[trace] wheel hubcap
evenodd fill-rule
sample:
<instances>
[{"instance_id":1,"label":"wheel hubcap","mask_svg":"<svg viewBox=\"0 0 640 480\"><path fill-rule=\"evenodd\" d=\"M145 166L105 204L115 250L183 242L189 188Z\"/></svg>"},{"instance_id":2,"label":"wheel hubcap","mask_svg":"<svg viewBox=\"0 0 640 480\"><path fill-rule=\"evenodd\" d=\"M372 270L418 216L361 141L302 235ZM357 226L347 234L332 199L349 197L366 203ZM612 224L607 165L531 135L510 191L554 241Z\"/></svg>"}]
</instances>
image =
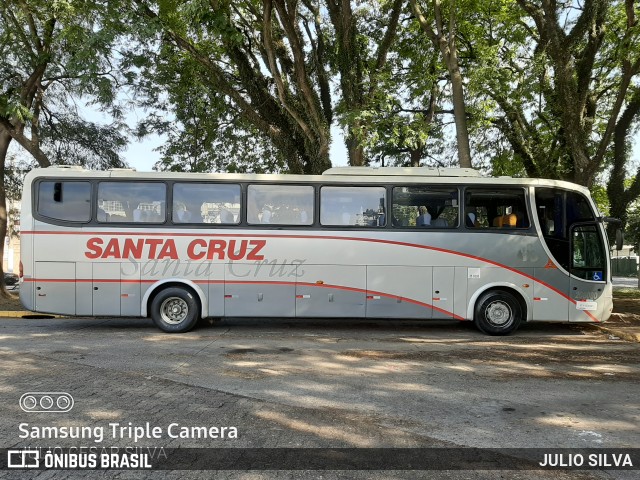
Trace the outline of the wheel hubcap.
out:
<instances>
[{"instance_id":1,"label":"wheel hubcap","mask_svg":"<svg viewBox=\"0 0 640 480\"><path fill-rule=\"evenodd\" d=\"M486 310L486 317L489 322L497 326L503 326L511 321L512 317L512 313L511 309L509 305L501 301L495 301L488 306Z\"/></svg>"},{"instance_id":2,"label":"wheel hubcap","mask_svg":"<svg viewBox=\"0 0 640 480\"><path fill-rule=\"evenodd\" d=\"M172 297L167 299L161 304L160 311L162 319L169 324L179 324L186 319L188 312L188 305L183 299L176 297Z\"/></svg>"}]
</instances>

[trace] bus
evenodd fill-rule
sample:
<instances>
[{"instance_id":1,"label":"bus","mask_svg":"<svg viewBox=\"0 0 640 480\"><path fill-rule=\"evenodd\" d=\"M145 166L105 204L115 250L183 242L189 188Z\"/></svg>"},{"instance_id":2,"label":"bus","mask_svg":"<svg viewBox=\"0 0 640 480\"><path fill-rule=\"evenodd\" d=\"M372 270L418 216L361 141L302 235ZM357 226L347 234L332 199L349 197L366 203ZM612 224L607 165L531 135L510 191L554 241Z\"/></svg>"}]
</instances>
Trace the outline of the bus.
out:
<instances>
[{"instance_id":1,"label":"bus","mask_svg":"<svg viewBox=\"0 0 640 480\"><path fill-rule=\"evenodd\" d=\"M267 174L202 174L124 170L92 171L72 166L35 169L26 176L21 209L21 300L25 308L37 312L76 316L150 317L161 330L172 333L189 331L202 318L244 317L414 319L449 319L474 322L478 329L489 335L511 334L524 322L605 322L612 312L612 282L605 224L586 188L564 181L482 176L475 170L450 168L337 167L315 176Z\"/></svg>"}]
</instances>

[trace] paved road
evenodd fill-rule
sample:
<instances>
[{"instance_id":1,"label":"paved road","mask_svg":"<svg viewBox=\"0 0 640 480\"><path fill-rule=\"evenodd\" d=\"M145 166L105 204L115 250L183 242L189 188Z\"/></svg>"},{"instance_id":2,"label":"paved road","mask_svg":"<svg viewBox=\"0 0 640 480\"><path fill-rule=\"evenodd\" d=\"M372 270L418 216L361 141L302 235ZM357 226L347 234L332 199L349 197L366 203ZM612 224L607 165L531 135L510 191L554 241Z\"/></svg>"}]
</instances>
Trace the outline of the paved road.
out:
<instances>
[{"instance_id":1,"label":"paved road","mask_svg":"<svg viewBox=\"0 0 640 480\"><path fill-rule=\"evenodd\" d=\"M20 439L18 425L85 425L108 428L108 423L161 426L164 432L161 439L138 441L135 446L196 447L429 447L457 446L499 448L515 447L568 448L637 447L640 443L640 345L612 339L586 325L527 325L510 338L483 337L469 324L443 322L427 323L320 320L272 321L229 320L182 335L165 335L154 328L149 320L99 319L8 319L0 321L0 447L52 444L43 439ZM23 413L17 405L21 394L31 391L67 391L77 402L67 415ZM173 439L166 436L166 426L175 422L185 426L236 426L238 439ZM511 472L509 478L634 478L637 472L621 472L576 474ZM358 478L423 478L415 472L373 475L370 471ZM499 472L466 472L463 478L503 478ZM246 476L225 472L229 478L272 478L273 473L255 472ZM132 439L104 439L99 445L132 446ZM69 446L94 442L57 439L53 445ZM324 474L322 478L354 478L354 472ZM282 478L298 478L296 474L283 474Z\"/></svg>"},{"instance_id":2,"label":"paved road","mask_svg":"<svg viewBox=\"0 0 640 480\"><path fill-rule=\"evenodd\" d=\"M613 277L613 284L614 288L638 288L638 279L631 277Z\"/></svg>"}]
</instances>

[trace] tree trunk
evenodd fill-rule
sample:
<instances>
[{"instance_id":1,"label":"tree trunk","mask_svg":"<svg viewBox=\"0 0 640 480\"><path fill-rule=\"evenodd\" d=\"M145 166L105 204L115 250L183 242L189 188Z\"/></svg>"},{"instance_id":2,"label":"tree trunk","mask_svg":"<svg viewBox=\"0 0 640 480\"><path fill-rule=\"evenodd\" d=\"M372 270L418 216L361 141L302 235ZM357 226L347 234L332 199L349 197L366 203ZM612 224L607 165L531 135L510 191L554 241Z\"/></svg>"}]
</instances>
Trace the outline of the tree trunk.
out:
<instances>
[{"instance_id":1,"label":"tree trunk","mask_svg":"<svg viewBox=\"0 0 640 480\"><path fill-rule=\"evenodd\" d=\"M420 147L419 148L413 149L410 150L410 162L411 162L410 166L413 167L420 167L420 162L422 158L423 153L423 149L424 148Z\"/></svg>"},{"instance_id":2,"label":"tree trunk","mask_svg":"<svg viewBox=\"0 0 640 480\"><path fill-rule=\"evenodd\" d=\"M5 176L5 164L7 156L7 152L12 138L8 132L4 129L0 131L0 173L2 180L0 184L0 259L4 259L4 252L5 240L7 232L7 219L6 196L5 184L4 180ZM8 298L13 298L13 296L7 291L4 278L4 271L3 262L0 260L0 296Z\"/></svg>"},{"instance_id":3,"label":"tree trunk","mask_svg":"<svg viewBox=\"0 0 640 480\"><path fill-rule=\"evenodd\" d=\"M347 147L349 158L349 166L364 166L366 165L364 148L361 145L359 140L353 133L349 133L345 141Z\"/></svg>"},{"instance_id":4,"label":"tree trunk","mask_svg":"<svg viewBox=\"0 0 640 480\"><path fill-rule=\"evenodd\" d=\"M610 204L610 215L622 220L622 227L626 226L627 218L627 211L629 204L636 200L640 192L640 169L636 174L630 186L625 189L626 166L629 154L629 137L634 121L640 113L640 89L637 89L617 123L613 134L614 148L614 157L613 166L607 186L607 193ZM609 233L612 234L614 227L611 227Z\"/></svg>"},{"instance_id":5,"label":"tree trunk","mask_svg":"<svg viewBox=\"0 0 640 480\"><path fill-rule=\"evenodd\" d=\"M435 31L423 14L421 9L415 0L410 0L411 7L422 29L431 40L435 47L440 50L445 65L451 78L452 90L452 100L454 108L454 116L456 128L457 148L460 168L472 168L469 138L466 115L463 82L458 60L454 29L456 24L455 9L451 8L448 37L444 32L440 0L433 1L433 6L436 27Z\"/></svg>"},{"instance_id":6,"label":"tree trunk","mask_svg":"<svg viewBox=\"0 0 640 480\"><path fill-rule=\"evenodd\" d=\"M464 94L462 77L459 69L457 57L454 52L450 60L451 64L449 68L452 85L452 92L457 143L459 163L461 168L472 168L471 159L469 136L467 124Z\"/></svg>"}]
</instances>

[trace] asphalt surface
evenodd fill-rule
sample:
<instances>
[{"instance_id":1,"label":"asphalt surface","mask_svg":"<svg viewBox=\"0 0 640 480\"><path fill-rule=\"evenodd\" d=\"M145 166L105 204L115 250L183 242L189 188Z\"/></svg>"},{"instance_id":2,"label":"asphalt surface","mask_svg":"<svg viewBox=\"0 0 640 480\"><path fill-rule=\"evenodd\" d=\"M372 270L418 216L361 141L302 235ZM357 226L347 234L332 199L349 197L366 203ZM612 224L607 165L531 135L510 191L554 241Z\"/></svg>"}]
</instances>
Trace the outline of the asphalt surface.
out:
<instances>
[{"instance_id":1,"label":"asphalt surface","mask_svg":"<svg viewBox=\"0 0 640 480\"><path fill-rule=\"evenodd\" d=\"M213 326L205 325L185 335L169 335L159 332L149 320L97 318L63 319L5 319L0 324L0 447L104 445L109 446L264 448L377 448L401 447L558 448L631 448L640 446L640 344L619 340L587 325L527 324L511 337L489 337L478 333L471 324L454 322L382 322L343 320L228 320ZM257 470L238 472L146 472L146 476L177 478L270 478L637 478L637 471L456 471L366 472L356 471L268 472ZM126 426L130 421L133 426L149 423L164 430L158 439L105 438L100 444L92 439L77 440L20 438L19 424L54 426L82 425L107 429L110 422ZM18 401L25 392L62 392L72 395L76 404L65 414L22 412ZM212 439L168 438L165 428L172 423L188 426L236 427L237 438ZM68 478L70 474L85 477L87 472L29 472L28 478ZM113 471L92 474L103 478L140 478L139 472ZM13 478L25 478L17 473L2 472Z\"/></svg>"},{"instance_id":2,"label":"asphalt surface","mask_svg":"<svg viewBox=\"0 0 640 480\"><path fill-rule=\"evenodd\" d=\"M638 288L639 284L638 278L630 277L612 277L614 290L616 288Z\"/></svg>"}]
</instances>

